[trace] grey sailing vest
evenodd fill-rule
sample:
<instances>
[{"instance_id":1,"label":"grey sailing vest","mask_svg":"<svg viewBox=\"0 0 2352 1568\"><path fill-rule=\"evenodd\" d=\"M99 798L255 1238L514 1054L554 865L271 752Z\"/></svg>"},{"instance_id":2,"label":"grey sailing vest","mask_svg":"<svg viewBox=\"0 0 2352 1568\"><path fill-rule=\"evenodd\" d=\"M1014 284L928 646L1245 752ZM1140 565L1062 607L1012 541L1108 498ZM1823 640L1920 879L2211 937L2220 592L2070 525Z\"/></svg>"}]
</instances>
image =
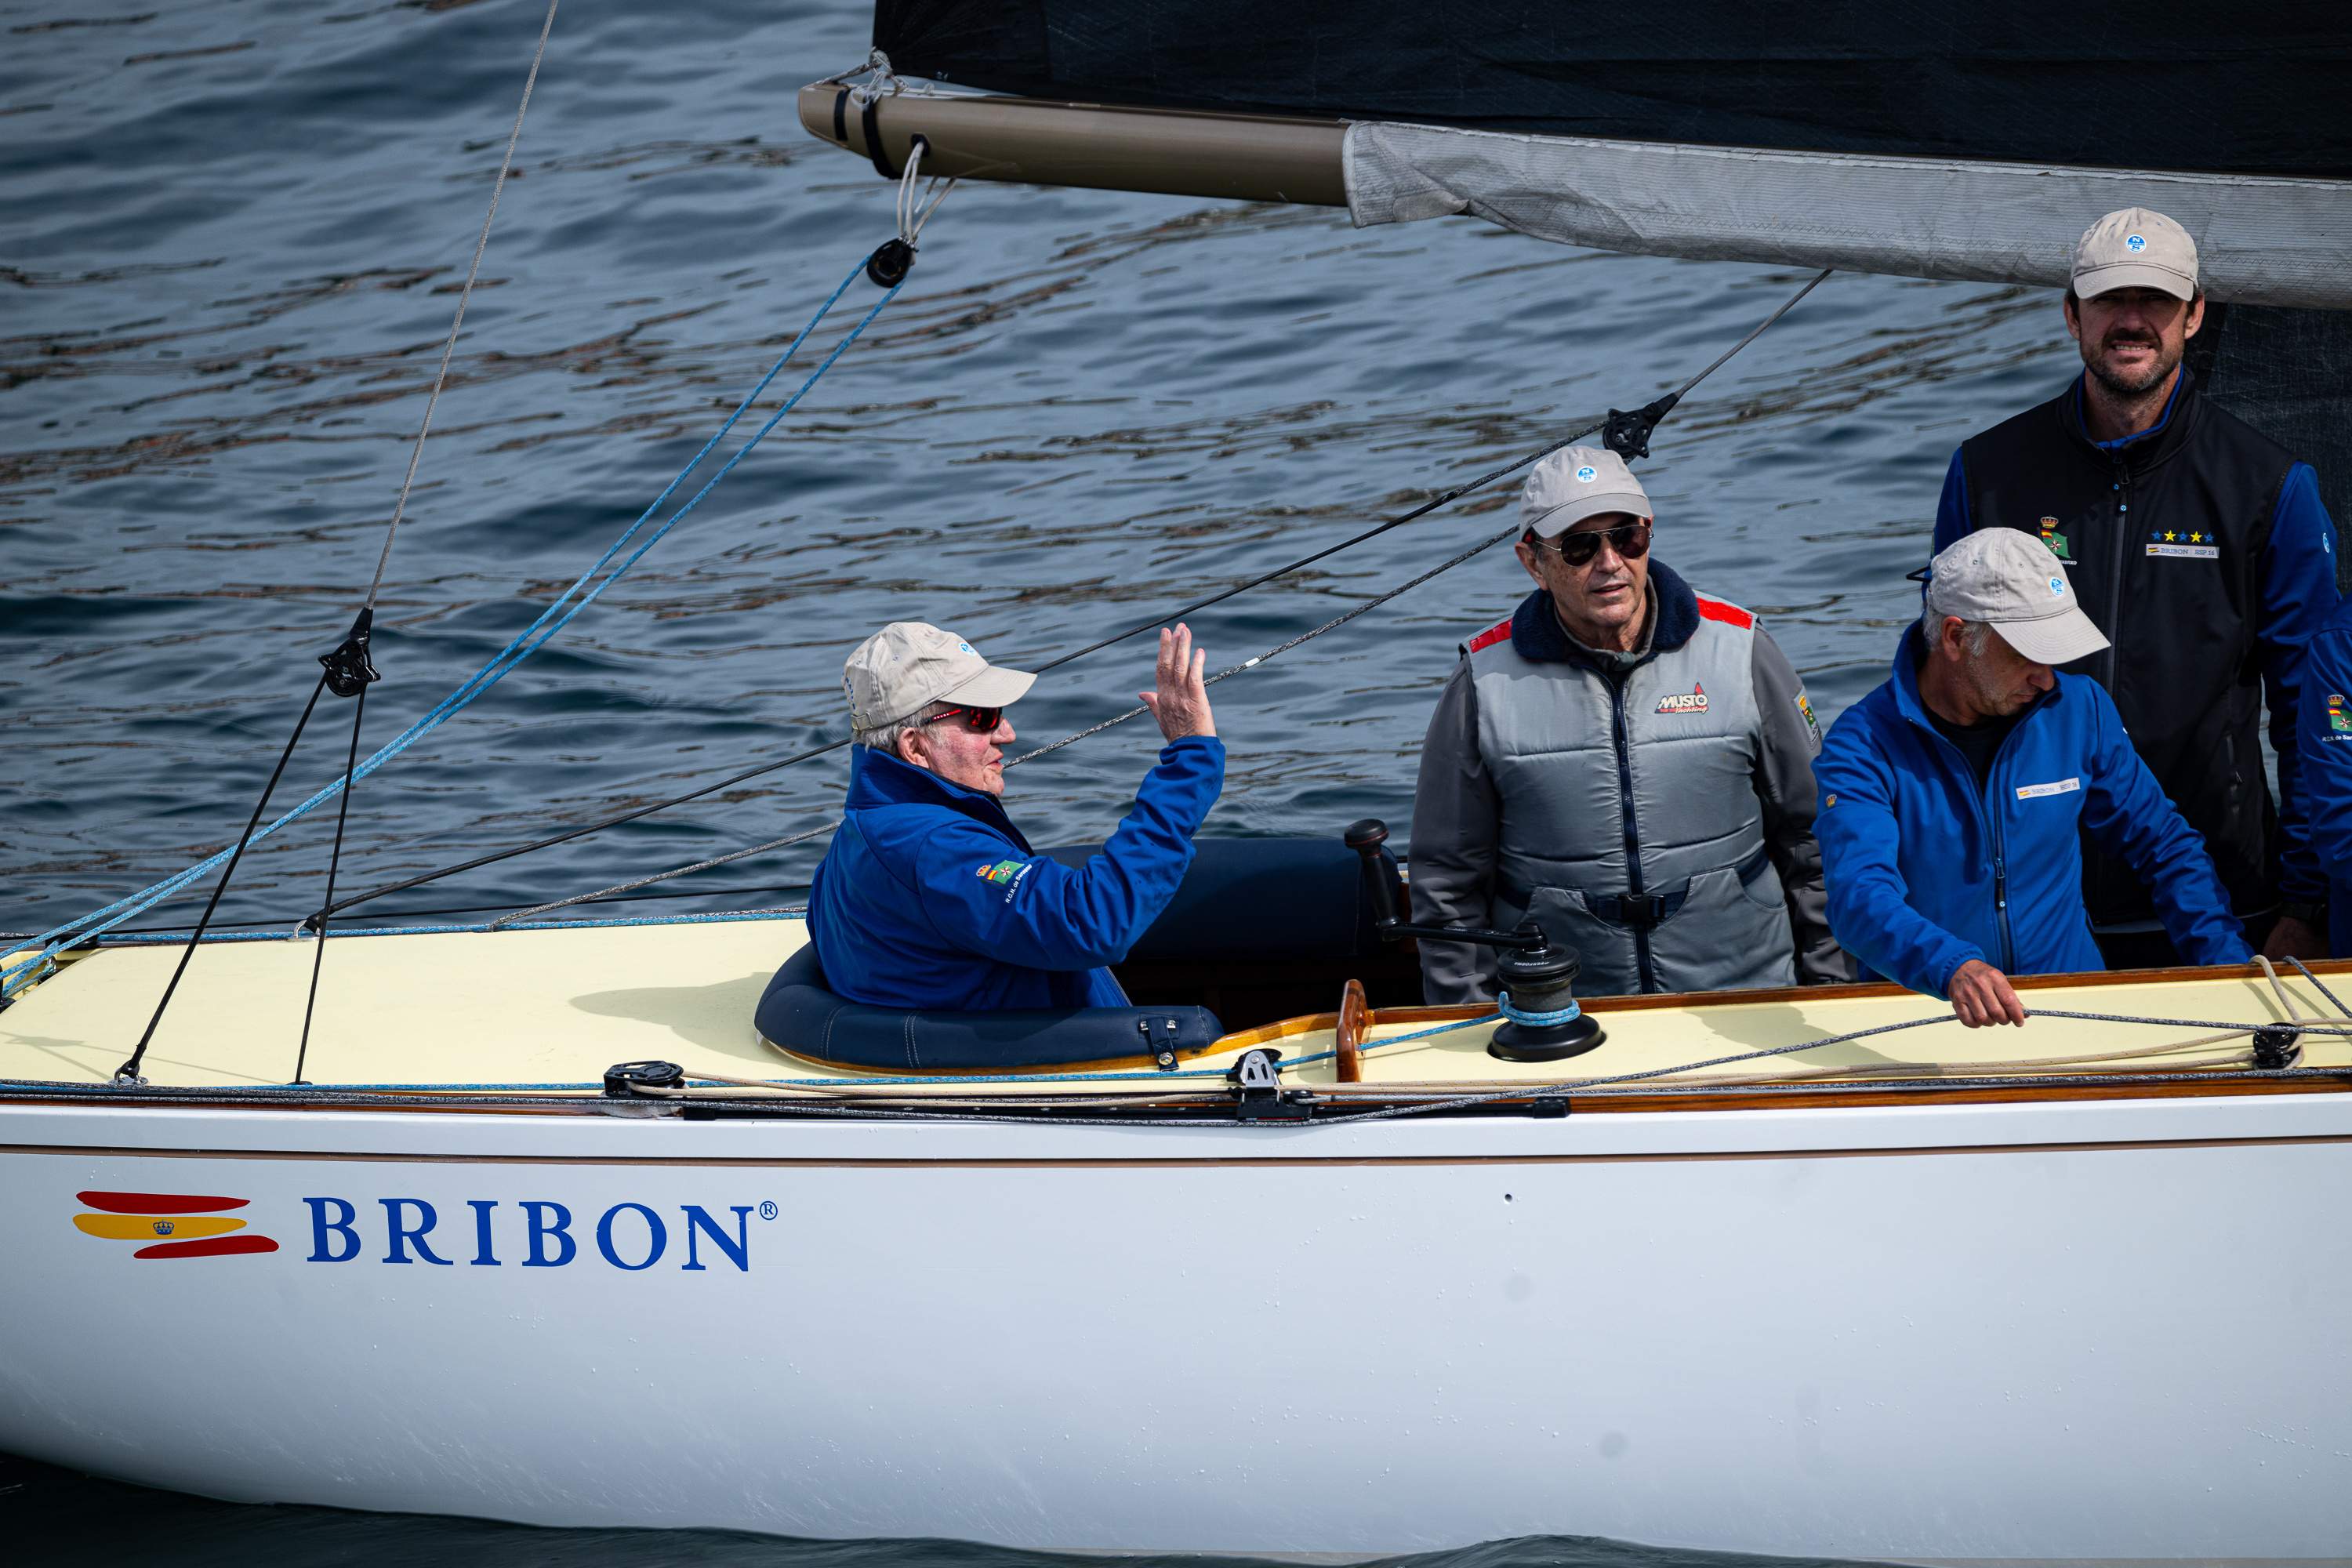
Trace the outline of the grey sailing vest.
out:
<instances>
[{"instance_id":1,"label":"grey sailing vest","mask_svg":"<svg viewBox=\"0 0 2352 1568\"><path fill-rule=\"evenodd\" d=\"M1528 914L1580 956L1584 995L1794 984L1792 931L1780 881L1766 853L1755 778L1759 765L1759 720L1753 677L1754 617L1738 607L1698 595L1698 627L1682 646L1661 649L1619 679L1578 659L1537 662L1514 648L1508 621L1469 643L1481 757L1500 799L1500 847L1493 899L1494 923L1507 930Z\"/></svg>"}]
</instances>

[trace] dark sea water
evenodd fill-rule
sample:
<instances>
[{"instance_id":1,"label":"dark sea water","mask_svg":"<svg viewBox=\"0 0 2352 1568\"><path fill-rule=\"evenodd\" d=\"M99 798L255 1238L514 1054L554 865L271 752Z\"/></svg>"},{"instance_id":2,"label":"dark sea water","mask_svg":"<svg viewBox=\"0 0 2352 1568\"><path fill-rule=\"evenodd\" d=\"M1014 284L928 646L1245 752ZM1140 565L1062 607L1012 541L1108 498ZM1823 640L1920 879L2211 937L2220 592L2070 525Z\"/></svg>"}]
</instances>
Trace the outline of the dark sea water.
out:
<instances>
[{"instance_id":1,"label":"dark sea water","mask_svg":"<svg viewBox=\"0 0 2352 1568\"><path fill-rule=\"evenodd\" d=\"M1276 564L1684 379L1787 297L1800 275L1569 251L1462 221L1358 231L1334 211L972 184L947 200L905 293L766 445L560 639L356 793L344 889L413 873L675 793L840 732L842 657L885 619L931 619L1018 667ZM543 13L536 3L81 5L30 0L0 10L0 929L44 927L179 869L232 836L373 567ZM654 498L856 260L891 233L891 188L797 129L793 90L863 57L866 12L847 4L574 5L561 14L386 584L368 735L382 742L486 662ZM1910 605L1943 468L1958 438L2056 384L2071 362L2053 297L2013 289L1840 276L1705 386L1661 432L1644 477L1659 510L1658 553L1702 587L1762 612L1830 717L1877 681ZM1499 551L1215 690L1234 763L1213 833L1327 833L1364 814L1409 821L1414 752L1456 642L1506 613L1526 584ZM1013 1554L924 1542L823 1548L714 1534L640 1536L228 1507L18 1467L0 1481L0 1537L72 1561L1008 1562ZM840 797L836 757L630 826L387 900L375 914L560 898L820 823ZM1215 665L1254 655L1498 529L1509 485L1196 618ZM1157 738L1133 724L1023 770L1009 804L1040 843L1106 834ZM248 856L222 918L292 921L317 898L332 817L322 812ZM1127 707L1150 668L1140 642L1056 671L1014 714L1028 740L1054 737ZM666 909L725 908L790 895L823 847L815 845L687 882ZM1500 1542L1440 1558L1451 1567L1702 1561L1581 1541ZM333 707L289 775L289 803L339 769L348 709ZM812 350L826 349L875 296L861 281ZM185 925L194 897L142 920Z\"/></svg>"}]
</instances>

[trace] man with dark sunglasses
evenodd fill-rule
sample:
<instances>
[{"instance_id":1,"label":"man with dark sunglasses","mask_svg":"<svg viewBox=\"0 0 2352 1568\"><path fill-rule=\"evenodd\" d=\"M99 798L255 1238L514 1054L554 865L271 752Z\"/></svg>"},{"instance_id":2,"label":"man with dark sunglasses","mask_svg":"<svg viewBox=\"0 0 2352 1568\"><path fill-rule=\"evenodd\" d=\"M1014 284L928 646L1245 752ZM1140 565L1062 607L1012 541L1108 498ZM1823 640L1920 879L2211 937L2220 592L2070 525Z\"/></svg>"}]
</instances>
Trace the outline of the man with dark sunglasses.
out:
<instances>
[{"instance_id":1,"label":"man with dark sunglasses","mask_svg":"<svg viewBox=\"0 0 2352 1568\"><path fill-rule=\"evenodd\" d=\"M1529 915L1580 957L1582 990L1598 995L1847 980L1848 962L1831 936L1813 823L1819 727L1794 668L1746 609L1696 594L1650 552L1654 512L1643 489L1615 453L1573 447L1538 462L1523 489L1519 563L1538 585L1510 617L1471 638L1432 719L1420 766L1409 864L1415 920L1508 929ZM1424 992L1433 1005L1491 1001L1496 995L1496 955L1468 943L1422 943Z\"/></svg>"},{"instance_id":2,"label":"man with dark sunglasses","mask_svg":"<svg viewBox=\"0 0 2352 1568\"><path fill-rule=\"evenodd\" d=\"M813 880L807 922L829 989L848 999L879 1005L966 1010L1125 1005L1127 999L1109 970L1169 904L1192 858L1192 837L1221 790L1224 757L1204 688L1205 654L1193 649L1188 626L1161 630L1154 689L1141 694L1167 742L1138 792L1134 805L1103 849L1076 869L1036 853L1003 809L1004 747L1016 739L1004 710L1030 689L1034 675L987 664L967 641L927 624L894 622L864 642L844 668L855 742L844 820Z\"/></svg>"}]
</instances>

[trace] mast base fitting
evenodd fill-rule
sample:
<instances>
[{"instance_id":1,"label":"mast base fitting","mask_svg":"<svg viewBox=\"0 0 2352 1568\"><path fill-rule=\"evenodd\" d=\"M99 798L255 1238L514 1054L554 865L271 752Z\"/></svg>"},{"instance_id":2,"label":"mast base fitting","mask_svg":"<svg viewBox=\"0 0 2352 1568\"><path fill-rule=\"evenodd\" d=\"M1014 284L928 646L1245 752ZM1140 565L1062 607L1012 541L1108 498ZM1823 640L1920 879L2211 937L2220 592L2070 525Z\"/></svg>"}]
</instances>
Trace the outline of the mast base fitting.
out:
<instances>
[{"instance_id":1,"label":"mast base fitting","mask_svg":"<svg viewBox=\"0 0 2352 1568\"><path fill-rule=\"evenodd\" d=\"M604 1093L606 1097L619 1099L635 1098L646 1088L672 1089L682 1086L684 1079L683 1068L677 1064L659 1060L643 1060L618 1064L607 1068L604 1076Z\"/></svg>"},{"instance_id":2,"label":"mast base fitting","mask_svg":"<svg viewBox=\"0 0 2352 1568\"><path fill-rule=\"evenodd\" d=\"M893 238L879 246L868 259L866 269L866 276L875 285L887 289L895 288L908 277L914 263L916 253L914 247L902 239Z\"/></svg>"}]
</instances>

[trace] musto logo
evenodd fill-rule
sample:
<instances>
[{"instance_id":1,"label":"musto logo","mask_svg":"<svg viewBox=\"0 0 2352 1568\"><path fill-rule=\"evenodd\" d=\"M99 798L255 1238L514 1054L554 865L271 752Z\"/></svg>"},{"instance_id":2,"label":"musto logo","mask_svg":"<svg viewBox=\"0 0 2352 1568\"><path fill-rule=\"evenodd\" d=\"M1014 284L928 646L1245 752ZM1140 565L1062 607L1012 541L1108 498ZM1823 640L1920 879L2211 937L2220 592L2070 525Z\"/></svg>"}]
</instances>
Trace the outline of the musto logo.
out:
<instances>
[{"instance_id":1,"label":"musto logo","mask_svg":"<svg viewBox=\"0 0 2352 1568\"><path fill-rule=\"evenodd\" d=\"M83 1233L108 1239L148 1242L131 1254L137 1259L185 1258L274 1252L279 1247L276 1239L247 1231L247 1220L216 1212L244 1208L249 1201L244 1198L194 1194L85 1191L77 1194L79 1202L97 1212L75 1215L74 1223Z\"/></svg>"}]
</instances>

